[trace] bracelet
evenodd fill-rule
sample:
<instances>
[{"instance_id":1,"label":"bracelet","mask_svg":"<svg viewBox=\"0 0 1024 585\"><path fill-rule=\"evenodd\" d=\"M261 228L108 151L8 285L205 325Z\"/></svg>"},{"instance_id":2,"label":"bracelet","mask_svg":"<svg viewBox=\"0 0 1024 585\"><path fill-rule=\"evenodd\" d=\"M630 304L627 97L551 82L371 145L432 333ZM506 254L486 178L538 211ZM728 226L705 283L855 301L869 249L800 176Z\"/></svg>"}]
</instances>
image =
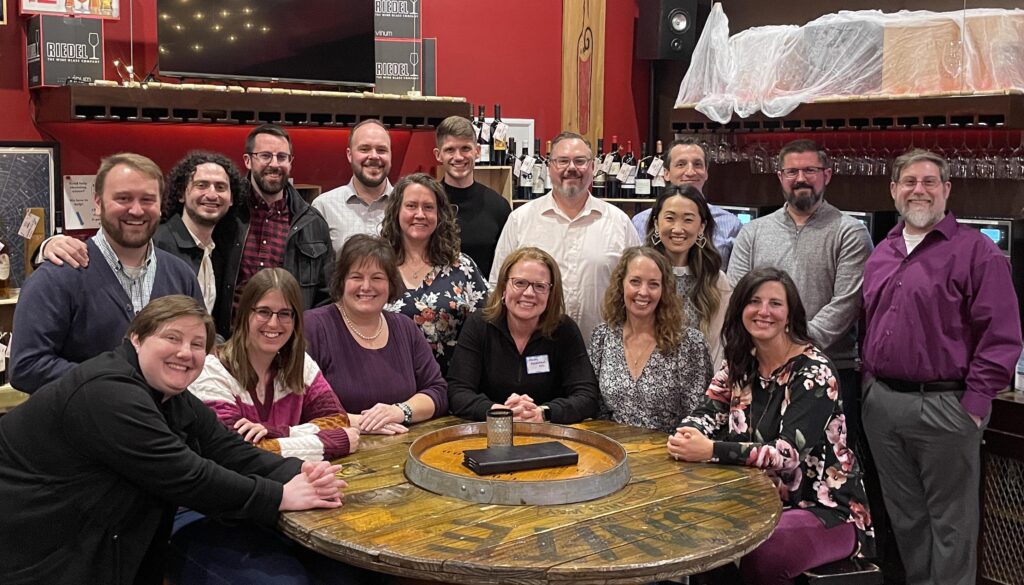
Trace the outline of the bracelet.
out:
<instances>
[{"instance_id":1,"label":"bracelet","mask_svg":"<svg viewBox=\"0 0 1024 585\"><path fill-rule=\"evenodd\" d=\"M412 423L413 413L412 408L405 402L401 402L393 404L402 410L404 414L404 419L402 424L407 426Z\"/></svg>"}]
</instances>

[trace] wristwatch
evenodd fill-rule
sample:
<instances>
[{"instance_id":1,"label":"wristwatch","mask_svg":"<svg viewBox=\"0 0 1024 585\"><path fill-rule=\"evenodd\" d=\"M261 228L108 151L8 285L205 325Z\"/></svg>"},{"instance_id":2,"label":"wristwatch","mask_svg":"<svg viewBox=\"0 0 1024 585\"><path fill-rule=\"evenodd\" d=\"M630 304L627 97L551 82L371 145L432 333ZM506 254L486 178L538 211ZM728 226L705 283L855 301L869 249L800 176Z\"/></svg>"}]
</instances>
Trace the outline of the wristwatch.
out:
<instances>
[{"instance_id":1,"label":"wristwatch","mask_svg":"<svg viewBox=\"0 0 1024 585\"><path fill-rule=\"evenodd\" d=\"M543 420L546 422L550 422L550 407L547 405L543 405L539 407L542 413Z\"/></svg>"},{"instance_id":2,"label":"wristwatch","mask_svg":"<svg viewBox=\"0 0 1024 585\"><path fill-rule=\"evenodd\" d=\"M412 420L413 416L413 412L411 408L407 403L403 402L393 404L400 408L404 414L404 419L402 423L404 425L409 425L413 422Z\"/></svg>"}]
</instances>

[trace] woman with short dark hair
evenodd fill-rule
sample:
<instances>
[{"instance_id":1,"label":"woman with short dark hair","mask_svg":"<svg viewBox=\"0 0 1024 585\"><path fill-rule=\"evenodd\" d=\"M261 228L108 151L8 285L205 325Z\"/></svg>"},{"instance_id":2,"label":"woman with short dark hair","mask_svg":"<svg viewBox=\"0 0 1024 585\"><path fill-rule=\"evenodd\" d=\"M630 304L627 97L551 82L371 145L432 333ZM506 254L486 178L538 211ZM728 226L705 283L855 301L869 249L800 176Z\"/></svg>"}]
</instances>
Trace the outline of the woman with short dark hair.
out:
<instances>
[{"instance_id":1,"label":"woman with short dark hair","mask_svg":"<svg viewBox=\"0 0 1024 585\"><path fill-rule=\"evenodd\" d=\"M408 432L408 425L447 413L447 386L425 338L413 322L404 316L384 311L385 304L396 300L404 289L393 249L385 240L360 233L348 239L338 254L331 284L333 303L307 311L305 315L305 336L309 353L319 365L326 379L349 413L350 421L363 432L391 434Z\"/></svg>"},{"instance_id":2,"label":"woman with short dark hair","mask_svg":"<svg viewBox=\"0 0 1024 585\"><path fill-rule=\"evenodd\" d=\"M257 449L218 422L214 413L186 390L199 373L214 338L214 323L200 303L189 297L173 295L152 300L132 321L123 345L79 365L62 378L42 388L27 402L0 419L0 543L0 582L6 584L161 583L171 518L178 506L187 506L208 514L250 519L274 527L281 511L341 506L340 488L346 484L333 476L340 466L306 463Z\"/></svg>"}]
</instances>

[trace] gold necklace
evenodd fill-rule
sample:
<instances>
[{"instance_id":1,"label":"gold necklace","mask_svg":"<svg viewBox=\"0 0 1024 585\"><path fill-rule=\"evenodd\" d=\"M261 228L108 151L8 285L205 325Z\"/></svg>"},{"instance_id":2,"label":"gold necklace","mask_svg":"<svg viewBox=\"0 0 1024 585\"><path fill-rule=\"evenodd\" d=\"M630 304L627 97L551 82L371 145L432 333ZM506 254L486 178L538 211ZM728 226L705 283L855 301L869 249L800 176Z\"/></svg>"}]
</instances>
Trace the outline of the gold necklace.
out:
<instances>
[{"instance_id":1,"label":"gold necklace","mask_svg":"<svg viewBox=\"0 0 1024 585\"><path fill-rule=\"evenodd\" d=\"M408 279L412 282L420 282L426 275L431 267L430 263L424 261L421 266L415 269L415 270ZM411 268L407 262L402 268L408 270Z\"/></svg>"},{"instance_id":2,"label":"gold necklace","mask_svg":"<svg viewBox=\"0 0 1024 585\"><path fill-rule=\"evenodd\" d=\"M377 329L374 334L368 336L359 331L355 325L350 319L341 303L336 304L343 319L343 320L351 331L360 338L366 341L374 341L380 336L383 330L385 321L383 314L379 314L380 321Z\"/></svg>"},{"instance_id":3,"label":"gold necklace","mask_svg":"<svg viewBox=\"0 0 1024 585\"><path fill-rule=\"evenodd\" d=\"M657 343L656 340L652 340L652 342L641 347L639 353L635 355L635 359L630 362L628 357L626 355L627 363L631 365L631 369L635 370L639 367L640 361L647 357L649 357L653 351ZM624 353L628 353L630 348L626 347L624 349ZM625 337L624 338L624 346L626 346Z\"/></svg>"}]
</instances>

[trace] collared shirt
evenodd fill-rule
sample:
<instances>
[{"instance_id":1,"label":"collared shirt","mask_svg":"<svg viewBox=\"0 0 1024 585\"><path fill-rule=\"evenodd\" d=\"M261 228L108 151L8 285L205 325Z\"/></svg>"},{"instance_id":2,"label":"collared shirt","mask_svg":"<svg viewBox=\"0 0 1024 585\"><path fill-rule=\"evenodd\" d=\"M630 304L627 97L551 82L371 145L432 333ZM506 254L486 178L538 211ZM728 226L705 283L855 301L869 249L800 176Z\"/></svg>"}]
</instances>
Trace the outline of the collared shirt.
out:
<instances>
[{"instance_id":1,"label":"collared shirt","mask_svg":"<svg viewBox=\"0 0 1024 585\"><path fill-rule=\"evenodd\" d=\"M211 240L208 245L203 243L200 239L188 226L188 224L183 222L186 229L195 242L197 247L203 250L203 254L197 275L198 282L204 299L204 303L208 312L212 313L215 303L217 294L217 290L211 257L212 252L217 245Z\"/></svg>"},{"instance_id":2,"label":"collared shirt","mask_svg":"<svg viewBox=\"0 0 1024 585\"><path fill-rule=\"evenodd\" d=\"M249 206L250 214L250 224L243 250L233 302L237 303L244 285L251 277L264 268L274 268L283 266L285 248L290 226L290 213L287 200L287 194L271 204L253 190L250 190Z\"/></svg>"},{"instance_id":3,"label":"collared shirt","mask_svg":"<svg viewBox=\"0 0 1024 585\"><path fill-rule=\"evenodd\" d=\"M609 203L589 195L583 208L575 218L570 218L556 206L551 192L541 198L528 202L511 213L497 244L489 282L490 289L494 289L502 263L511 252L523 246L536 246L550 254L560 267L567 314L577 323L588 346L594 329L601 321L600 307L613 270L623 251L628 247L640 245L640 240L627 215Z\"/></svg>"},{"instance_id":4,"label":"collared shirt","mask_svg":"<svg viewBox=\"0 0 1024 585\"><path fill-rule=\"evenodd\" d=\"M320 212L328 223L333 248L336 254L350 236L357 234L379 235L381 225L388 198L393 188L389 180L385 179L385 189L381 196L369 204L357 197L354 177L349 183L319 195L311 204L313 208Z\"/></svg>"},{"instance_id":5,"label":"collared shirt","mask_svg":"<svg viewBox=\"0 0 1024 585\"><path fill-rule=\"evenodd\" d=\"M131 301L135 314L139 312L149 303L157 271L157 259L155 253L155 247L149 242L146 257L142 265L136 268L125 267L108 242L102 228L92 238Z\"/></svg>"},{"instance_id":6,"label":"collared shirt","mask_svg":"<svg viewBox=\"0 0 1024 585\"><path fill-rule=\"evenodd\" d=\"M867 374L916 382L959 380L967 384L960 402L967 412L983 418L989 413L992 398L1010 384L1021 349L1021 334L1018 305L1008 261L991 240L975 229L958 224L952 212L947 214L911 253L907 254L902 221L888 234L868 260L864 276L864 303L866 327L863 349L863 368Z\"/></svg>"},{"instance_id":7,"label":"collared shirt","mask_svg":"<svg viewBox=\"0 0 1024 585\"><path fill-rule=\"evenodd\" d=\"M734 241L741 230L742 225L736 215L718 206L709 203L709 209L716 225L713 242L722 258L722 267L724 271L728 266ZM638 213L632 218L632 222L642 241L646 235L647 226L652 210L648 209Z\"/></svg>"}]
</instances>

